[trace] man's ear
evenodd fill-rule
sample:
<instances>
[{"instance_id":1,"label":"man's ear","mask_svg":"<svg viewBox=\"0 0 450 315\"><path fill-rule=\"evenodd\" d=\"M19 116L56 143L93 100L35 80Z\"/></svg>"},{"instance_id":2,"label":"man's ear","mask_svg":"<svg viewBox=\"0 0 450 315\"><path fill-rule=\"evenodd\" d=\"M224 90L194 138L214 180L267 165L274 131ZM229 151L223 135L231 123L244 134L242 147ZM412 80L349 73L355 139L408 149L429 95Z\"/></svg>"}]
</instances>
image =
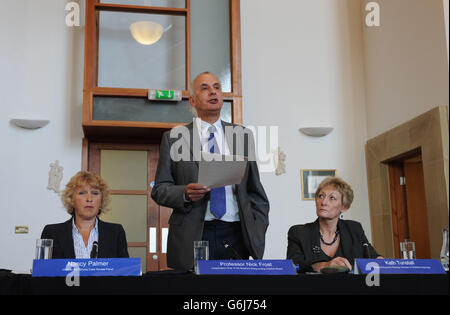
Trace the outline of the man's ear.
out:
<instances>
[{"instance_id":1,"label":"man's ear","mask_svg":"<svg viewBox=\"0 0 450 315\"><path fill-rule=\"evenodd\" d=\"M195 100L193 96L190 96L189 98L189 102L191 106L195 108L196 105Z\"/></svg>"}]
</instances>

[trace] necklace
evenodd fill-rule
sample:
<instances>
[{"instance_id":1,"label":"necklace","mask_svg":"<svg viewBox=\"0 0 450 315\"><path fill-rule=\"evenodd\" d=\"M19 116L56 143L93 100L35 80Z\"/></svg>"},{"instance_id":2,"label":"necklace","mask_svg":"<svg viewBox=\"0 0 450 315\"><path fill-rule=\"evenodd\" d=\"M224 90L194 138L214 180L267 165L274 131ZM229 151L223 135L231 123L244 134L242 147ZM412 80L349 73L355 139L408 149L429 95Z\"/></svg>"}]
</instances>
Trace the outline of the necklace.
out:
<instances>
[{"instance_id":1,"label":"necklace","mask_svg":"<svg viewBox=\"0 0 450 315\"><path fill-rule=\"evenodd\" d=\"M337 240L339 235L339 230L336 230L335 235L335 236L332 242L328 243L324 241L326 240L324 240L322 235L320 232L320 238L324 245L330 246L334 244Z\"/></svg>"}]
</instances>

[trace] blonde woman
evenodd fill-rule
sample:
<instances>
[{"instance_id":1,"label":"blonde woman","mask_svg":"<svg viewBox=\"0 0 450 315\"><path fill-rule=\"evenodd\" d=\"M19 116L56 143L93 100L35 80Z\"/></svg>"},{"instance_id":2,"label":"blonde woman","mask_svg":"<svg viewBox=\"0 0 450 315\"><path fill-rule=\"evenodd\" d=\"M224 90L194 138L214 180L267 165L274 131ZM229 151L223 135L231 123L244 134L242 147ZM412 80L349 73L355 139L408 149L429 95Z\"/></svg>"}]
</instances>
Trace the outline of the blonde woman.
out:
<instances>
[{"instance_id":1,"label":"blonde woman","mask_svg":"<svg viewBox=\"0 0 450 315\"><path fill-rule=\"evenodd\" d=\"M47 225L44 227L41 238L46 239L53 239L53 249L52 258L110 258L129 257L127 247L126 235L122 225L101 221L98 217L101 213L108 210L109 202L109 192L107 184L99 175L85 171L80 171L68 182L65 189L62 194L62 201L67 211L71 216L69 220L63 223Z\"/></svg>"},{"instance_id":2,"label":"blonde woman","mask_svg":"<svg viewBox=\"0 0 450 315\"><path fill-rule=\"evenodd\" d=\"M351 270L354 263L354 258L382 258L371 245L368 241L361 225L358 221L344 220L340 218L350 207L353 200L353 191L349 184L337 177L328 177L321 182L315 194L316 213L318 217L315 222L301 225L296 225L291 227L288 233L288 238L287 259L292 259L295 264L298 264L301 272L314 271L318 272L324 268L329 267L345 267Z\"/></svg>"}]
</instances>

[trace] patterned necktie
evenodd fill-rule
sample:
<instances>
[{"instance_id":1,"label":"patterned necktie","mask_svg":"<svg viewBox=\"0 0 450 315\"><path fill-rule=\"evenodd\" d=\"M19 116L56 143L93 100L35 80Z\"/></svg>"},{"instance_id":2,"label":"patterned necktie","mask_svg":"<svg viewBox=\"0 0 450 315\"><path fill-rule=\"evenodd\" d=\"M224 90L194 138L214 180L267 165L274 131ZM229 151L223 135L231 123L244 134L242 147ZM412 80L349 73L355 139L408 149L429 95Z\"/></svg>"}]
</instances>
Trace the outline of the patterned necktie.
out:
<instances>
[{"instance_id":1,"label":"patterned necktie","mask_svg":"<svg viewBox=\"0 0 450 315\"><path fill-rule=\"evenodd\" d=\"M219 219L223 217L226 212L225 187L220 187L211 189L210 194L210 211L215 217ZM214 136L214 132L217 129L212 125L208 130L210 134L208 141L208 147L210 153L220 153L217 142Z\"/></svg>"}]
</instances>

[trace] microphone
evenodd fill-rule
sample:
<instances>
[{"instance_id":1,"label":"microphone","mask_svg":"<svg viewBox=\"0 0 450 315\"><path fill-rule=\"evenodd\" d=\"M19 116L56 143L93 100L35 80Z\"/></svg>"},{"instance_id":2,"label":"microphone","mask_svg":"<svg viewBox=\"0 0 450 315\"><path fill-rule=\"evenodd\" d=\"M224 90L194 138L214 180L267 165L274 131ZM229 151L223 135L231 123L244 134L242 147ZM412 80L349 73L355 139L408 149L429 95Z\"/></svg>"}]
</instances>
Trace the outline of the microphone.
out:
<instances>
[{"instance_id":1,"label":"microphone","mask_svg":"<svg viewBox=\"0 0 450 315\"><path fill-rule=\"evenodd\" d=\"M98 243L99 242L95 241L93 243L92 249L90 255L91 258L97 258L98 256Z\"/></svg>"},{"instance_id":2,"label":"microphone","mask_svg":"<svg viewBox=\"0 0 450 315\"><path fill-rule=\"evenodd\" d=\"M371 254L369 248L369 244L367 243L363 243L362 246L363 244L364 252L364 258L370 259L371 257L372 259Z\"/></svg>"},{"instance_id":3,"label":"microphone","mask_svg":"<svg viewBox=\"0 0 450 315\"><path fill-rule=\"evenodd\" d=\"M224 239L222 242L222 243L227 250L228 250L231 255L232 259L238 260L242 260L241 256L237 253L235 249L230 246Z\"/></svg>"}]
</instances>

